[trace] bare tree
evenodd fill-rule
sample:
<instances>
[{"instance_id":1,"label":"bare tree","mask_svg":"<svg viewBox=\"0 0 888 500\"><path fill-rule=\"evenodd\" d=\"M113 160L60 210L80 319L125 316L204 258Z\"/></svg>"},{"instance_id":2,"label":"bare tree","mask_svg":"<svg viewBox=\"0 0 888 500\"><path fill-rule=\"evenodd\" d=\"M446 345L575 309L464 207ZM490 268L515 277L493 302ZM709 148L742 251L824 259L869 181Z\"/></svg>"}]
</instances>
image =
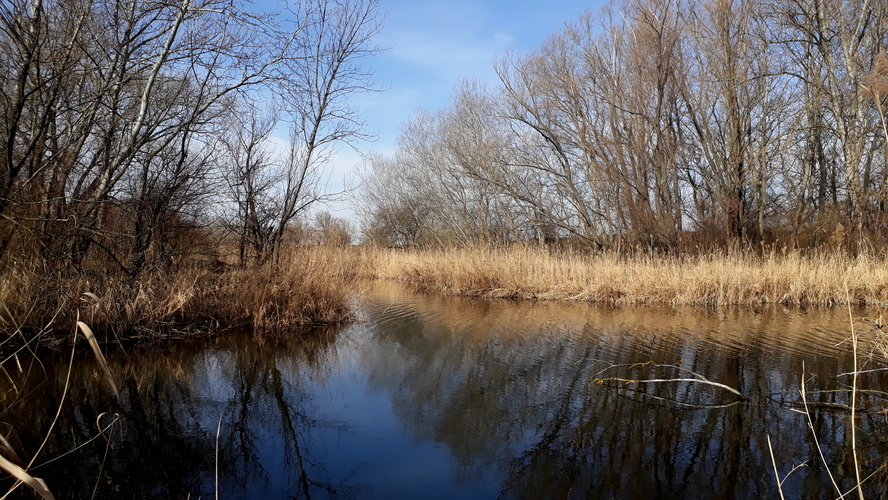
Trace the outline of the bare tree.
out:
<instances>
[{"instance_id":1,"label":"bare tree","mask_svg":"<svg viewBox=\"0 0 888 500\"><path fill-rule=\"evenodd\" d=\"M279 251L287 225L321 198L323 194L314 189L321 173L338 147L367 137L361 117L349 99L356 93L373 90L372 74L363 65L363 58L379 50L371 41L381 26L376 0L350 0L332 1L324 0L308 14L304 38L297 48L288 70L292 76L285 91L283 108L289 116L290 128L290 153L281 194L282 207L271 235L271 245L276 255Z\"/></svg>"},{"instance_id":2,"label":"bare tree","mask_svg":"<svg viewBox=\"0 0 888 500\"><path fill-rule=\"evenodd\" d=\"M311 231L313 235L311 239L314 243L334 247L346 247L351 245L352 241L351 228L349 223L344 219L334 217L329 211L323 211L315 214Z\"/></svg>"},{"instance_id":3,"label":"bare tree","mask_svg":"<svg viewBox=\"0 0 888 500\"><path fill-rule=\"evenodd\" d=\"M581 83L577 77L574 54L569 53L576 48L564 36L556 36L549 39L539 51L521 59L501 63L497 69L504 91L503 114L513 125L512 129L516 136L516 160L510 169L530 170L522 176L539 179L536 184L542 188L536 201L526 198L541 213L567 230L598 246L604 245L610 222L608 215L596 201L604 199L604 188L593 164L589 163L580 143L582 134L591 128L590 109L586 94L574 92Z\"/></svg>"},{"instance_id":4,"label":"bare tree","mask_svg":"<svg viewBox=\"0 0 888 500\"><path fill-rule=\"evenodd\" d=\"M208 147L222 135L229 115L240 101L285 99L284 115L292 126L292 147L284 187L275 187L282 196L272 221L261 224L266 255L278 248L286 225L321 195L310 188L338 143L363 137L359 116L350 106L349 95L370 87L369 72L361 67L361 58L376 49L368 43L379 27L375 1L303 1L276 15L254 15L228 0L77 0L47 3L42 0L16 0L0 5L0 89L0 213L6 222L0 230L0 256L15 238L35 239L45 260L63 256L79 268L90 249L97 249L135 276L146 266L148 253L157 246L161 219L198 204L220 165ZM131 225L108 224L131 216Z\"/></svg>"},{"instance_id":5,"label":"bare tree","mask_svg":"<svg viewBox=\"0 0 888 500\"><path fill-rule=\"evenodd\" d=\"M274 189L282 179L283 158L273 150L269 139L278 120L274 110L263 111L251 104L245 104L232 117L226 133L221 139L224 146L224 152L219 159L227 186L227 197L233 204L234 213L228 217L232 231L237 235L239 263L244 267L249 259L248 248L252 250L252 258L261 262L266 260L272 249L271 240L275 222L281 209L280 202L275 196Z\"/></svg>"},{"instance_id":6,"label":"bare tree","mask_svg":"<svg viewBox=\"0 0 888 500\"><path fill-rule=\"evenodd\" d=\"M216 0L184 1L180 3L107 0L63 2L48 4L38 1L5 3L0 16L4 29L1 43L6 50L10 79L5 79L3 141L5 145L0 211L11 219L38 220L42 226L39 232L55 242L48 253L58 253L60 240L71 244L71 258L79 262L96 233L100 213L134 164L139 163L145 177L146 163L175 144L180 146L196 134L205 133L215 114L225 107L225 96L271 80L271 68L280 63L295 35L236 9L231 3ZM58 238L59 234L68 234L73 238Z\"/></svg>"},{"instance_id":7,"label":"bare tree","mask_svg":"<svg viewBox=\"0 0 888 500\"><path fill-rule=\"evenodd\" d=\"M791 29L788 45L798 63L805 70L798 75L809 89L807 107L811 116L812 136L811 140L812 156L816 161L821 151L833 140L837 172L821 168L818 178L818 200L823 202L828 191L833 193L833 202L837 201L836 186L844 184L846 213L856 228L862 229L869 206L869 192L878 191L885 176L884 168L875 170L880 128L879 119L870 100L863 90L863 78L870 72L876 55L883 49L888 31L888 7L882 2L863 0L834 3L820 0L793 0L782 5L781 13Z\"/></svg>"},{"instance_id":8,"label":"bare tree","mask_svg":"<svg viewBox=\"0 0 888 500\"><path fill-rule=\"evenodd\" d=\"M433 223L435 208L440 207L435 201L433 193L429 191L431 183L422 181L422 167L414 162L402 151L395 157L391 158L375 155L368 158L360 175L360 187L361 193L356 205L356 211L362 216L362 231L364 240L381 246L402 247L415 246L432 241L438 230Z\"/></svg>"}]
</instances>

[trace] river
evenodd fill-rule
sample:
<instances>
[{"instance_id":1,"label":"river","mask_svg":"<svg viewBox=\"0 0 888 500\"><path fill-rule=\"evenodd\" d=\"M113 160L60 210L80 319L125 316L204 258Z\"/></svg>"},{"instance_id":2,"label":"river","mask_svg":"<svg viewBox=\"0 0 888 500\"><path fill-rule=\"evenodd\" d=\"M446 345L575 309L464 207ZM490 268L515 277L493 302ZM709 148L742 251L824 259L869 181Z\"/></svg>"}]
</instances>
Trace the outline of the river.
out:
<instances>
[{"instance_id":1,"label":"river","mask_svg":"<svg viewBox=\"0 0 888 500\"><path fill-rule=\"evenodd\" d=\"M786 498L838 498L830 473L843 493L855 483L851 430L855 428L861 477L871 476L888 458L888 426L883 371L871 371L860 376L862 412L852 421L848 408L852 366L849 311L770 307L729 309L650 307L618 308L543 302L492 301L412 294L395 285L378 284L357 298L358 321L345 326L270 333L234 333L198 340L109 352L109 362L121 392L116 399L87 349L77 350L60 418L32 470L60 498L192 498L304 498L404 499L505 498L780 498L768 438ZM68 372L68 355L31 357L21 354L22 371L12 370L3 377L0 428L15 448L32 457L54 419ZM862 337L860 361L868 371L886 366L870 332ZM888 475L878 472L864 482L868 498L877 498L888 486ZM812 430L798 391L804 378ZM854 310L855 326L871 328Z\"/></svg>"}]
</instances>

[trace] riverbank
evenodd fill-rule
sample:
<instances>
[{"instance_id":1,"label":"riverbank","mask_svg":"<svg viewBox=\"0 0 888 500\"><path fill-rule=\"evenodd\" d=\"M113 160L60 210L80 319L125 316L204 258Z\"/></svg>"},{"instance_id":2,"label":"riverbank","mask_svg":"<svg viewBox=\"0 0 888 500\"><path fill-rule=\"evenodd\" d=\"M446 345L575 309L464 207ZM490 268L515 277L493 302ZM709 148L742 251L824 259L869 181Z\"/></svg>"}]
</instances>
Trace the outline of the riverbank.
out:
<instances>
[{"instance_id":1,"label":"riverbank","mask_svg":"<svg viewBox=\"0 0 888 500\"><path fill-rule=\"evenodd\" d=\"M873 255L851 256L842 252L770 253L763 256L729 252L698 256L623 256L613 253L560 252L528 247L428 250L348 249L315 246L294 248L278 264L242 269L235 266L189 266L167 273L147 273L136 280L112 273L44 273L20 267L7 270L0 278L0 327L12 344L40 339L41 343L58 343L69 337L79 317L108 341L215 333L233 328L277 328L311 324L334 324L350 320L353 313L349 305L350 295L367 279L392 279L420 292L476 297L587 302L619 305L642 304L702 305L755 305L773 303L804 306L877 305L888 304L888 257Z\"/></svg>"},{"instance_id":2,"label":"riverbank","mask_svg":"<svg viewBox=\"0 0 888 500\"><path fill-rule=\"evenodd\" d=\"M377 278L397 280L419 291L467 296L540 300L558 300L613 304L636 304L659 303L678 305L754 305L768 303L827 306L848 304L859 305L879 305L888 303L888 257L872 255L851 256L841 252L815 252L805 255L798 252L768 253L763 256L729 252L698 256L622 256L614 253L594 254L551 252L545 249L516 247L501 249L396 250L384 249L370 251L366 257L368 271Z\"/></svg>"},{"instance_id":3,"label":"riverbank","mask_svg":"<svg viewBox=\"0 0 888 500\"><path fill-rule=\"evenodd\" d=\"M7 340L17 343L25 342L58 343L69 337L78 318L92 327L101 338L112 340L175 337L218 332L240 327L277 328L311 324L335 324L349 320L353 316L348 301L356 286L357 253L333 248L305 247L289 251L278 264L241 268L223 265L194 265L163 273L146 273L135 280L113 272L43 273L37 269L20 267L9 269L0 278L0 324Z\"/></svg>"}]
</instances>

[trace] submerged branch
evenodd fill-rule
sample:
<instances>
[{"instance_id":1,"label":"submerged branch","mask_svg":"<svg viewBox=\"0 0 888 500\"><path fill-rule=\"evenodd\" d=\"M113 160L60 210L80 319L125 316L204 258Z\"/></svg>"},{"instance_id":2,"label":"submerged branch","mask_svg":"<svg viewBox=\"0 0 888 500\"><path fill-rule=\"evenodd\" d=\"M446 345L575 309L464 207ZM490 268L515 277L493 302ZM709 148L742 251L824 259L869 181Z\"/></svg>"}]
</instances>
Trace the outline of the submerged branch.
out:
<instances>
[{"instance_id":1,"label":"submerged branch","mask_svg":"<svg viewBox=\"0 0 888 500\"><path fill-rule=\"evenodd\" d=\"M613 365L598 372L593 379L594 383L601 385L611 381L637 385L642 384L675 383L697 383L712 386L729 392L735 395L741 400L747 400L748 397L736 389L727 385L709 380L704 376L689 369L676 365L657 364L652 362L646 362L644 363ZM626 368L630 369L639 367L667 368L692 375L693 378L684 377L668 378L630 379L618 377L600 377L604 372L617 368ZM677 404L696 407L709 407L712 405L697 405L680 403L676 401Z\"/></svg>"},{"instance_id":2,"label":"submerged branch","mask_svg":"<svg viewBox=\"0 0 888 500\"><path fill-rule=\"evenodd\" d=\"M595 379L595 383L602 383L608 381L615 381L629 383L633 384L652 383L688 382L695 383L699 383L712 386L723 389L734 394L743 399L748 398L740 392L733 388L724 384L714 382L704 379L683 378L665 379L647 379L635 380L612 377L611 378L599 379Z\"/></svg>"}]
</instances>

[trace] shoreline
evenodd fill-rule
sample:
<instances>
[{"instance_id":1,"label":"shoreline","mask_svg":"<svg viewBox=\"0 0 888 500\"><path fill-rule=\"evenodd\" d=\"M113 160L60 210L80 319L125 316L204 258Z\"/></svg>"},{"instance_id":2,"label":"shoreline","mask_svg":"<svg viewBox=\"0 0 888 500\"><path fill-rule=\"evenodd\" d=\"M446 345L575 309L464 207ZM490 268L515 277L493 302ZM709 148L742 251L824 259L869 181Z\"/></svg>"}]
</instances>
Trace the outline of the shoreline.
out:
<instances>
[{"instance_id":1,"label":"shoreline","mask_svg":"<svg viewBox=\"0 0 888 500\"><path fill-rule=\"evenodd\" d=\"M242 269L230 265L222 271L198 267L183 268L169 273L148 274L134 281L115 275L42 275L22 269L7 269L0 284L0 328L6 333L1 349L38 342L42 345L67 344L78 320L84 322L109 342L188 338L220 334L233 328L275 329L309 325L340 324L354 319L349 296L373 279L393 280L417 292L468 297L620 305L705 306L709 307L778 305L800 307L888 307L888 256L867 255L853 256L840 252L803 254L794 252L755 255L729 252L683 257L549 251L545 248L518 247L429 250L401 250L374 248L341 249L320 246L295 248L278 264ZM84 292L95 294L95 300L84 300Z\"/></svg>"},{"instance_id":2,"label":"shoreline","mask_svg":"<svg viewBox=\"0 0 888 500\"><path fill-rule=\"evenodd\" d=\"M234 328L270 329L344 323L352 318L349 296L358 285L354 271L357 253L321 247L307 247L291 250L280 263L246 268L227 266L223 269L200 266L189 266L167 272L148 273L136 279L113 273L98 272L45 274L20 267L6 270L0 277L0 328L5 335L0 350L34 343L51 347L69 343L77 322L81 321L94 330L98 338L111 343L171 338L180 339L219 334Z\"/></svg>"},{"instance_id":3,"label":"shoreline","mask_svg":"<svg viewBox=\"0 0 888 500\"><path fill-rule=\"evenodd\" d=\"M858 306L880 306L888 303L888 258L866 255L852 257L842 253L806 255L795 252L759 256L730 253L685 257L659 256L624 256L613 254L550 253L547 249L514 248L510 249L460 249L423 251L375 250L369 255L373 276L399 281L418 291L470 297L568 301L618 305L654 304L720 306L734 306L771 304L828 307L849 305Z\"/></svg>"}]
</instances>

